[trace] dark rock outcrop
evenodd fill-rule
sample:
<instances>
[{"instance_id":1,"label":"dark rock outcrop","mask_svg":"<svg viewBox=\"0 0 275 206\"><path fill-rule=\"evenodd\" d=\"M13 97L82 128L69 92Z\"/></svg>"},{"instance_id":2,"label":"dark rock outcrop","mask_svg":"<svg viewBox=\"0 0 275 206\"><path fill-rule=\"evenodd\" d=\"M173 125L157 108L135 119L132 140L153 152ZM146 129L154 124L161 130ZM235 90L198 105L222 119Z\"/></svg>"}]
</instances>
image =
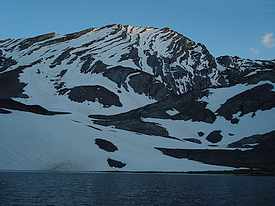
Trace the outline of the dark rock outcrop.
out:
<instances>
[{"instance_id":1,"label":"dark rock outcrop","mask_svg":"<svg viewBox=\"0 0 275 206\"><path fill-rule=\"evenodd\" d=\"M20 82L19 77L20 75L25 69L30 68L34 65L38 64L42 62L42 59L39 59L26 65L21 65L16 68L12 70L0 73L0 99L7 99L13 97L27 98L29 97L25 94L24 93L24 88L27 84L28 83Z\"/></svg>"},{"instance_id":2,"label":"dark rock outcrop","mask_svg":"<svg viewBox=\"0 0 275 206\"><path fill-rule=\"evenodd\" d=\"M116 160L109 158L107 160L108 165L113 168L122 168L126 166L126 163Z\"/></svg>"},{"instance_id":3,"label":"dark rock outcrop","mask_svg":"<svg viewBox=\"0 0 275 206\"><path fill-rule=\"evenodd\" d=\"M271 84L267 83L265 83L265 84L257 86L251 89L245 91L229 99L216 111L218 115L222 116L226 119L228 120L232 120L233 119L233 115L239 113L237 112L241 112L240 116L242 116L251 112L254 113L259 110L267 110L271 109L275 107L275 92L271 90L274 88Z\"/></svg>"},{"instance_id":4,"label":"dark rock outcrop","mask_svg":"<svg viewBox=\"0 0 275 206\"><path fill-rule=\"evenodd\" d=\"M145 94L145 95L155 99L158 100L164 99L166 97L171 93L165 86L163 83L157 80L151 75L147 73L143 72L139 72L139 73L132 75L129 78L129 84L133 89L136 93L141 94Z\"/></svg>"},{"instance_id":5,"label":"dark rock outcrop","mask_svg":"<svg viewBox=\"0 0 275 206\"><path fill-rule=\"evenodd\" d=\"M48 46L54 44L65 42L73 39L76 39L83 35L87 34L87 33L92 31L94 29L92 28L88 29L86 29L81 31L69 34L66 35L61 37L52 39L47 41L42 42L40 45L41 47Z\"/></svg>"},{"instance_id":6,"label":"dark rock outcrop","mask_svg":"<svg viewBox=\"0 0 275 206\"><path fill-rule=\"evenodd\" d=\"M24 95L24 87L28 84L21 82L20 83L19 76L21 72L22 74L23 70L22 68L18 68L16 69L2 73L0 73L0 99L4 99L8 98L15 97L27 98L28 97L25 93Z\"/></svg>"},{"instance_id":7,"label":"dark rock outcrop","mask_svg":"<svg viewBox=\"0 0 275 206\"><path fill-rule=\"evenodd\" d=\"M275 61L265 60L255 60L243 59L239 57L235 56L234 57L230 56L221 56L216 59L218 64L222 65L226 69L220 73L222 74L221 75L227 80L228 84L221 84L224 86L230 86L238 84L246 84L244 83L251 84L256 84L261 81L270 81L274 83L275 83Z\"/></svg>"},{"instance_id":8,"label":"dark rock outcrop","mask_svg":"<svg viewBox=\"0 0 275 206\"><path fill-rule=\"evenodd\" d=\"M208 123L213 123L216 118L215 114L210 110L206 108L207 104L208 103L197 100L203 95L206 95L208 91L204 91L200 92L190 92L183 95L169 96L162 100L155 103L144 106L127 112L114 115L105 116L103 115L90 115L91 118L100 119L109 119L118 120L146 118L157 118L164 119L181 120L185 120L200 121ZM172 110L175 109L179 112L171 117L167 112L168 110Z\"/></svg>"},{"instance_id":9,"label":"dark rock outcrop","mask_svg":"<svg viewBox=\"0 0 275 206\"><path fill-rule=\"evenodd\" d=\"M81 57L80 56L80 61L83 62L83 63L80 70L82 74L83 73L88 73L94 70L95 69L91 66L94 60L95 60L92 56L91 54L86 54L88 55L85 55Z\"/></svg>"},{"instance_id":10,"label":"dark rock outcrop","mask_svg":"<svg viewBox=\"0 0 275 206\"><path fill-rule=\"evenodd\" d=\"M26 49L30 47L34 44L40 42L48 40L54 37L56 34L52 32L52 33L45 34L29 38L26 39L21 42L18 46L20 50L22 50Z\"/></svg>"},{"instance_id":11,"label":"dark rock outcrop","mask_svg":"<svg viewBox=\"0 0 275 206\"><path fill-rule=\"evenodd\" d=\"M27 105L16 101L11 99L0 99L0 108L13 110L17 110L27 112L29 112L42 115L56 115L65 114L69 114L71 113L65 112L50 111L39 105Z\"/></svg>"},{"instance_id":12,"label":"dark rock outcrop","mask_svg":"<svg viewBox=\"0 0 275 206\"><path fill-rule=\"evenodd\" d=\"M116 106L121 107L122 105L119 99L119 96L102 86L98 85L88 86L90 85L82 85L84 86L80 86L74 87L70 89L63 89L59 91L59 94L63 94L61 95L67 94L69 98L73 101L81 103L85 101L89 101L96 102L96 101L104 105L104 107L109 107L113 105Z\"/></svg>"},{"instance_id":13,"label":"dark rock outcrop","mask_svg":"<svg viewBox=\"0 0 275 206\"><path fill-rule=\"evenodd\" d=\"M95 144L98 145L99 148L105 151L110 152L116 152L114 151L118 150L117 146L113 144L113 143L109 141L104 139L96 138L95 140Z\"/></svg>"},{"instance_id":14,"label":"dark rock outcrop","mask_svg":"<svg viewBox=\"0 0 275 206\"><path fill-rule=\"evenodd\" d=\"M168 131L163 127L162 127L156 123L150 122L146 122L139 119L132 118L118 119L112 119L111 115L110 117L106 116L106 118L92 120L94 123L99 125L106 126L115 126L115 128L121 129L138 133L143 134L149 135L160 136L169 138L178 139L176 138L170 137ZM94 118L97 116L95 115L90 115L90 117Z\"/></svg>"},{"instance_id":15,"label":"dark rock outcrop","mask_svg":"<svg viewBox=\"0 0 275 206\"><path fill-rule=\"evenodd\" d=\"M252 150L241 151L241 150L208 149L180 149L160 148L156 148L164 154L172 157L181 159L183 158L187 159L201 162L207 164L214 165L227 166L237 168L246 168L257 169L270 170L275 171L275 158L274 160L275 152L275 137L269 143L269 150L267 145L257 146L259 147Z\"/></svg>"},{"instance_id":16,"label":"dark rock outcrop","mask_svg":"<svg viewBox=\"0 0 275 206\"><path fill-rule=\"evenodd\" d=\"M198 133L199 138L200 136L201 138L204 134L204 132L200 131Z\"/></svg>"},{"instance_id":17,"label":"dark rock outcrop","mask_svg":"<svg viewBox=\"0 0 275 206\"><path fill-rule=\"evenodd\" d=\"M263 134L258 134L247 137L245 137L237 141L233 142L228 145L229 148L254 148L259 144L264 144L264 142L271 141L273 140L271 139L275 139L275 131L273 131Z\"/></svg>"},{"instance_id":18,"label":"dark rock outcrop","mask_svg":"<svg viewBox=\"0 0 275 206\"><path fill-rule=\"evenodd\" d=\"M131 68L120 66L115 66L110 68L103 73L103 76L107 77L107 78L116 83L119 88L121 88L122 85L126 90L128 90L128 86L126 82L126 77L132 73L134 73L138 71Z\"/></svg>"},{"instance_id":19,"label":"dark rock outcrop","mask_svg":"<svg viewBox=\"0 0 275 206\"><path fill-rule=\"evenodd\" d=\"M53 68L57 66L57 65L61 65L63 61L69 58L70 56L70 52L74 50L76 48L67 48L65 49L64 50L58 57L57 55L56 59L48 66L51 68Z\"/></svg>"},{"instance_id":20,"label":"dark rock outcrop","mask_svg":"<svg viewBox=\"0 0 275 206\"><path fill-rule=\"evenodd\" d=\"M0 109L0 114L8 114L12 113L12 112L8 110Z\"/></svg>"},{"instance_id":21,"label":"dark rock outcrop","mask_svg":"<svg viewBox=\"0 0 275 206\"><path fill-rule=\"evenodd\" d=\"M92 121L96 124L105 126L109 126L113 125L117 128L131 131L138 132L144 134L153 135L171 138L165 128L158 124L153 122L146 122L146 120L142 120L142 118L158 118L162 119L183 120L201 121L209 123L213 123L216 118L215 114L210 110L206 108L207 103L199 101L198 102L199 94L193 92L180 96L171 96L161 101L136 109L127 112L114 115L89 115L89 117L93 119ZM166 111L174 108L179 112L171 117Z\"/></svg>"},{"instance_id":22,"label":"dark rock outcrop","mask_svg":"<svg viewBox=\"0 0 275 206\"><path fill-rule=\"evenodd\" d=\"M202 143L199 139L193 138L184 138L183 140L187 141L198 144L202 144Z\"/></svg>"},{"instance_id":23,"label":"dark rock outcrop","mask_svg":"<svg viewBox=\"0 0 275 206\"><path fill-rule=\"evenodd\" d=\"M103 76L105 76L112 81L113 81L117 84L119 88L124 87L128 92L129 90L129 85L136 93L140 94L144 94L149 97L158 100L164 99L166 97L171 93L162 82L156 80L154 76L148 73L135 69L127 67L120 66L116 66L107 69L104 71ZM128 80L127 82L127 78L129 78Z\"/></svg>"},{"instance_id":24,"label":"dark rock outcrop","mask_svg":"<svg viewBox=\"0 0 275 206\"><path fill-rule=\"evenodd\" d=\"M221 134L221 131L219 130L215 130L211 132L206 138L206 140L207 140L212 143L217 143L221 141L223 137Z\"/></svg>"},{"instance_id":25,"label":"dark rock outcrop","mask_svg":"<svg viewBox=\"0 0 275 206\"><path fill-rule=\"evenodd\" d=\"M6 70L10 67L17 64L17 60L16 62L12 57L5 57L1 49L0 50L0 72L2 72Z\"/></svg>"}]
</instances>

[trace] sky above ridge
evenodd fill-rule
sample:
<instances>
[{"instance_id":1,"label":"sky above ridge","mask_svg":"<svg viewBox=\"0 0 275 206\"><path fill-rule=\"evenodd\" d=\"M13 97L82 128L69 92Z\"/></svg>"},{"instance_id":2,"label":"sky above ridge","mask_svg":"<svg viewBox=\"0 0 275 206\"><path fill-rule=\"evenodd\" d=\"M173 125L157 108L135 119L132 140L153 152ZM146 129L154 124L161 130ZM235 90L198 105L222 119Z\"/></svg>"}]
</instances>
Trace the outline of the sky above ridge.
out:
<instances>
[{"instance_id":1,"label":"sky above ridge","mask_svg":"<svg viewBox=\"0 0 275 206\"><path fill-rule=\"evenodd\" d=\"M180 0L137 0L133 1L127 0L105 1L87 0L1 0L0 25L0 39L15 37L27 37L54 31L63 34L69 33L92 27L99 27L109 24L117 23L122 24L128 24L136 26L169 27L198 42L205 44L212 54L216 56L225 55L236 55L244 58L259 59L275 59L275 0L194 0L190 1Z\"/></svg>"}]
</instances>

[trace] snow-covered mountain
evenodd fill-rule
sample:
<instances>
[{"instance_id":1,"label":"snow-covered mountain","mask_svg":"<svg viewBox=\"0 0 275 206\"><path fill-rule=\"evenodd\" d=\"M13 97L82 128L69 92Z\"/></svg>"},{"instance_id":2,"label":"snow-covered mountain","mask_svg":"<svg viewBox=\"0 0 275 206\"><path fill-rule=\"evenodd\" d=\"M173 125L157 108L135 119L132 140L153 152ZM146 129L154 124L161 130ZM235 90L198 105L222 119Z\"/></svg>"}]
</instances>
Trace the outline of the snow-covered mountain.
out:
<instances>
[{"instance_id":1,"label":"snow-covered mountain","mask_svg":"<svg viewBox=\"0 0 275 206\"><path fill-rule=\"evenodd\" d=\"M114 24L99 28L93 28L66 35L51 33L24 39L0 39L0 169L33 170L130 171L188 171L231 170L237 168L252 168L264 170L275 170L275 60L251 60L228 56L214 57L205 46L190 39L168 28L159 29L150 27L145 28Z\"/></svg>"}]
</instances>

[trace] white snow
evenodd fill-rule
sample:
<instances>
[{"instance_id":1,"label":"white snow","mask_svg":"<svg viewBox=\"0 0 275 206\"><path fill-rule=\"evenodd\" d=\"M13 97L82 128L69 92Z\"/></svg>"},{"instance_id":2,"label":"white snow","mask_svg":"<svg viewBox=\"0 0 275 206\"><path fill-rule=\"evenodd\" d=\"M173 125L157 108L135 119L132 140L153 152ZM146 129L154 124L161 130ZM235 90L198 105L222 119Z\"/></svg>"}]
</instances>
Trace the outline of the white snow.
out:
<instances>
[{"instance_id":1,"label":"white snow","mask_svg":"<svg viewBox=\"0 0 275 206\"><path fill-rule=\"evenodd\" d=\"M247 136L269 132L274 129L275 115L275 109L256 112L256 116L252 118L252 114L241 116L239 124L233 124L221 117L212 124L198 122L175 120L153 119L146 118L144 121L157 123L166 128L171 136L181 139L190 137L200 139L203 144L198 144L187 141L180 141L157 136L142 135L137 133L113 128L94 125L87 116L91 114L116 114L139 108L157 101L143 94L135 93L129 85L127 90L123 87L119 88L117 84L100 74L81 73L80 69L83 63L79 58L90 53L94 59L93 65L98 59L109 67L118 66L130 67L153 75L153 70L148 64L148 53L157 57L171 58L171 39L167 39L162 29L134 27L124 27L119 31L115 30L122 25L115 25L110 28L95 29L76 39L43 47L27 55L32 50L40 47L41 42L35 44L26 50L20 51L16 47L11 53L6 51L5 56L14 58L19 63L2 72L10 71L21 65L27 65L41 58L42 62L24 70L20 75L19 80L28 84L24 89L29 98L15 98L18 102L41 105L49 110L70 112L73 114L56 116L45 116L24 112L14 111L10 114L0 114L0 169L35 170L66 170L89 171L103 171L118 170L108 166L106 159L111 158L127 163L125 167L119 170L130 171L194 171L217 170L228 170L233 168L209 165L185 159L178 159L164 155L153 147L158 147L186 149L212 149L205 137L214 130L222 130L223 139L214 149L226 149L228 144ZM66 95L58 95L54 86L54 82L64 82L67 88L86 85L98 85L102 86L118 95L123 107L113 106L106 108L98 102L87 102L79 103L70 101ZM190 72L190 76L176 80L179 92L185 92L194 77L194 70L192 66L196 62L190 55L188 59L181 59L186 53L195 52L202 52L202 47L194 44L191 49L177 56L168 69L162 61L164 75L173 74L173 68L178 67ZM210 89L210 95L199 100L208 102L207 108L214 112L229 98L243 91L268 82L261 82L256 85L237 85L232 87L216 89ZM120 149L112 154L98 148L94 143L95 138L101 138L111 141ZM75 48L70 57L62 61L61 65L52 68L48 67L58 56L68 48ZM132 47L137 47L140 67L131 59L121 61L122 55L128 54ZM209 74L212 85L218 85L218 71L224 71L224 67L220 65ZM202 54L197 70L205 69L209 63ZM18 41L12 40L2 43L8 49L25 39L19 39ZM174 48L182 37L171 30L167 30L169 35L176 39ZM75 57L74 52L82 51L89 49L71 64L66 64ZM174 116L179 112L174 108L166 111L167 115ZM57 76L60 71L67 69L66 73L62 78ZM238 60L237 64L244 70L245 63ZM199 131L206 133L202 138L197 135ZM163 79L159 76L155 78L164 84ZM127 84L131 75L137 75L133 73L125 79ZM52 39L63 37L62 35L55 35ZM255 70L248 75L252 75L259 70ZM92 129L89 125L102 130ZM84 45L90 42L94 42L89 45ZM36 73L39 68L40 74Z\"/></svg>"},{"instance_id":2,"label":"white snow","mask_svg":"<svg viewBox=\"0 0 275 206\"><path fill-rule=\"evenodd\" d=\"M202 145L195 144L194 146L200 148L207 148L210 143L205 138L209 133L215 130L221 130L223 137L222 141L217 144L220 148L226 148L228 144L239 140L242 138L256 134L262 134L267 133L274 130L275 115L275 109L270 110L262 111L257 111L255 117L252 117L252 113L247 114L241 117L238 124L231 124L230 121L225 120L223 117L220 117L212 124L201 122L197 122L178 120L172 120L149 118L143 119L148 122L154 122L159 124L163 127L167 129L170 135L179 138L183 138L192 137L202 140ZM198 132L202 131L205 135L203 137L199 137ZM230 136L229 133L234 134L234 136Z\"/></svg>"},{"instance_id":3,"label":"white snow","mask_svg":"<svg viewBox=\"0 0 275 206\"><path fill-rule=\"evenodd\" d=\"M273 90L274 92L275 84L269 81L262 81L255 85L249 84L240 84L230 87L215 89L209 89L209 96L207 97L205 96L199 100L203 101L208 102L207 108L208 108L214 112L223 104L227 101L226 100L240 93L253 88L257 86L262 85L266 83L273 85Z\"/></svg>"},{"instance_id":4,"label":"white snow","mask_svg":"<svg viewBox=\"0 0 275 206\"><path fill-rule=\"evenodd\" d=\"M176 109L172 108L174 109L168 110L165 112L171 116L173 116L179 113Z\"/></svg>"},{"instance_id":5,"label":"white snow","mask_svg":"<svg viewBox=\"0 0 275 206\"><path fill-rule=\"evenodd\" d=\"M98 131L83 124L71 121L77 116L71 115L67 115L50 117L23 112L12 111L12 114L4 115L0 116L1 131L0 148L0 169L13 170L63 170L86 171L110 171L119 169L110 168L107 163L107 158L111 158L127 163L125 167L118 170L129 171L195 171L218 170L226 170L233 169L228 167L214 166L204 164L194 161L182 159L177 159L164 155L153 147L182 148L187 143L155 136L141 135L126 131L101 127L94 125L96 127L104 130ZM106 152L98 148L94 143L94 138L102 138L110 141L120 149L112 153Z\"/></svg>"}]
</instances>

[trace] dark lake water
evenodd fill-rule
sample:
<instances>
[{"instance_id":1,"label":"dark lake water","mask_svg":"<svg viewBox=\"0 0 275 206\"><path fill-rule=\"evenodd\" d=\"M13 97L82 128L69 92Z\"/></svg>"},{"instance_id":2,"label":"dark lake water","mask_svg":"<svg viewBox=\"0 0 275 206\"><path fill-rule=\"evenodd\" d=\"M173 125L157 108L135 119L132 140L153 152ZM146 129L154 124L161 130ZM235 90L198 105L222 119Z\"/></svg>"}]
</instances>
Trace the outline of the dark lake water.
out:
<instances>
[{"instance_id":1,"label":"dark lake water","mask_svg":"<svg viewBox=\"0 0 275 206\"><path fill-rule=\"evenodd\" d=\"M36 205L54 206L93 205L97 206L104 205L120 206L123 205L152 205L209 206L232 206L275 206L275 177L269 177L231 176L221 175L192 175L170 174L136 174L114 173L43 173L21 172L0 172L0 206L21 205L31 206Z\"/></svg>"}]
</instances>

